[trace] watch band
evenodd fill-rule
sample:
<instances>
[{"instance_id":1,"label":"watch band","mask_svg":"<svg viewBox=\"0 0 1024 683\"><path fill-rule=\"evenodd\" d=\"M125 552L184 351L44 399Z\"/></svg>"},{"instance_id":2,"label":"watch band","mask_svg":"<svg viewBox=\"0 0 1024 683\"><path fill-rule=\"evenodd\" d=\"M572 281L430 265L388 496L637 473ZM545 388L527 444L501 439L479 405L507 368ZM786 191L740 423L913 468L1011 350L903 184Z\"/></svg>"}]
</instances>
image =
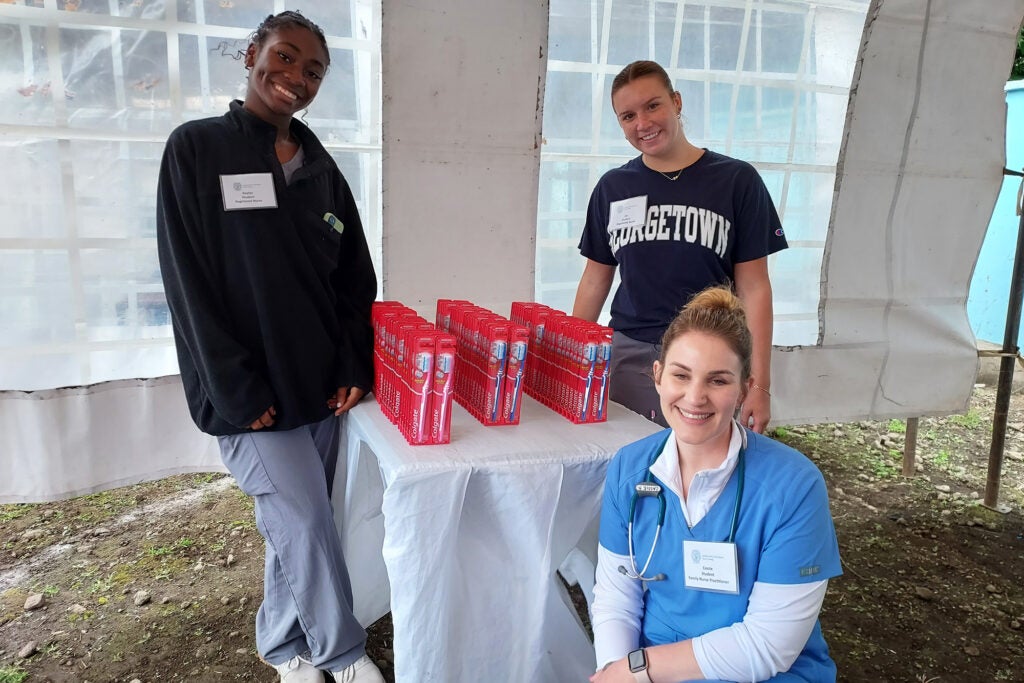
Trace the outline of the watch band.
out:
<instances>
[{"instance_id":1,"label":"watch band","mask_svg":"<svg viewBox=\"0 0 1024 683\"><path fill-rule=\"evenodd\" d=\"M652 683L651 679L648 673L646 668L638 671L633 672L634 680L638 683Z\"/></svg>"}]
</instances>

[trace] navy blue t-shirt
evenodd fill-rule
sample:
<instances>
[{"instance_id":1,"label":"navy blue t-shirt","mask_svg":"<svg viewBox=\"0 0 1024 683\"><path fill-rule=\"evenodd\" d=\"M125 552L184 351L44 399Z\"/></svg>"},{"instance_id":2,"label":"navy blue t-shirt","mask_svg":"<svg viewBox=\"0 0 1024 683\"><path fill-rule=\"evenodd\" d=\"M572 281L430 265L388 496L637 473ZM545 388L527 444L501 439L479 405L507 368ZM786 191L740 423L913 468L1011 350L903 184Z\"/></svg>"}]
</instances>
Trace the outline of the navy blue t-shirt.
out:
<instances>
[{"instance_id":1,"label":"navy blue t-shirt","mask_svg":"<svg viewBox=\"0 0 1024 683\"><path fill-rule=\"evenodd\" d=\"M711 285L732 283L734 264L758 259L788 247L775 206L758 172L748 163L707 150L674 181L646 167L639 156L603 175L592 193L579 249L585 258L607 265L618 266L621 282L611 306L611 328L637 340L657 344L669 323L694 294Z\"/></svg>"}]
</instances>

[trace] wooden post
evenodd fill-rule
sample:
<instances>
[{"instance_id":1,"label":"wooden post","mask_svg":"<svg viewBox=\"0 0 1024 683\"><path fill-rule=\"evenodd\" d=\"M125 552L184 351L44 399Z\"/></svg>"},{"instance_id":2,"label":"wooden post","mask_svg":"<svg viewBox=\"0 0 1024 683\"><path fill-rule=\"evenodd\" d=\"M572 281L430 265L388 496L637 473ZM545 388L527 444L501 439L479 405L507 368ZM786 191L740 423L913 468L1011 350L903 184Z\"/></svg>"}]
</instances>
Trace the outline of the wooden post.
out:
<instances>
[{"instance_id":1,"label":"wooden post","mask_svg":"<svg viewBox=\"0 0 1024 683\"><path fill-rule=\"evenodd\" d=\"M903 468L902 473L904 477L911 477L915 476L916 443L918 430L919 418L914 417L906 419L906 426L905 441L903 459Z\"/></svg>"}]
</instances>

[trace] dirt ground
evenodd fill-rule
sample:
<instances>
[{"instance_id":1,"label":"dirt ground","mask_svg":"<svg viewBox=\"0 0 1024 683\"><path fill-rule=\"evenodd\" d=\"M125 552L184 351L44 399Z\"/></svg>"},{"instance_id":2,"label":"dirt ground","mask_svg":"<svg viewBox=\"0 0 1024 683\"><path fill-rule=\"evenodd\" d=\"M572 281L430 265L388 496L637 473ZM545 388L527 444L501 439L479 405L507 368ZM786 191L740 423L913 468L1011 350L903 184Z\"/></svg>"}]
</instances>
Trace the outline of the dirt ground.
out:
<instances>
[{"instance_id":1,"label":"dirt ground","mask_svg":"<svg viewBox=\"0 0 1024 683\"><path fill-rule=\"evenodd\" d=\"M843 681L942 683L1024 681L1024 396L1013 396L999 501L1012 509L1004 514L979 505L985 488L995 389L978 387L967 414L920 421L916 476L907 479L900 475L905 424L899 421L779 428L775 436L813 457L828 481L846 574L830 583L821 621ZM181 476L52 504L0 506L0 683L59 681L274 681L273 672L258 660L254 646L254 619L262 588L262 541L253 523L252 504L226 476L208 474ZM388 616L369 629L368 648L390 682L394 657ZM28 599L43 600L39 608L25 609Z\"/></svg>"}]
</instances>

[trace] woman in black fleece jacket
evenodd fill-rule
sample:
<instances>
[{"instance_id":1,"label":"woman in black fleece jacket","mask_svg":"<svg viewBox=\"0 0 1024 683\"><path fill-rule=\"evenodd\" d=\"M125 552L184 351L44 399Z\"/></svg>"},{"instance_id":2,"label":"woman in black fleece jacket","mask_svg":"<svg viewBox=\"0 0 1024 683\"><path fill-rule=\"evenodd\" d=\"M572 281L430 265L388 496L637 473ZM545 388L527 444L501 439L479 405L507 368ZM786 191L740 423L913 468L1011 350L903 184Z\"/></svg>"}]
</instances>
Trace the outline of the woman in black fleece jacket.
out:
<instances>
[{"instance_id":1,"label":"woman in black fleece jacket","mask_svg":"<svg viewBox=\"0 0 1024 683\"><path fill-rule=\"evenodd\" d=\"M288 11L267 18L253 35L244 57L249 76L245 102L233 102L224 116L185 123L170 134L159 177L157 217L159 255L186 398L197 427L218 437L223 460L243 491L254 497L257 525L266 540L264 600L256 622L257 650L287 683L319 683L330 670L338 681L384 682L378 670L365 655L365 632L353 616L351 589L330 502L340 416L359 401L373 385L370 309L376 294L376 278L351 190L332 158L310 130L292 117L313 102L331 59L322 30L300 14Z\"/></svg>"}]
</instances>

